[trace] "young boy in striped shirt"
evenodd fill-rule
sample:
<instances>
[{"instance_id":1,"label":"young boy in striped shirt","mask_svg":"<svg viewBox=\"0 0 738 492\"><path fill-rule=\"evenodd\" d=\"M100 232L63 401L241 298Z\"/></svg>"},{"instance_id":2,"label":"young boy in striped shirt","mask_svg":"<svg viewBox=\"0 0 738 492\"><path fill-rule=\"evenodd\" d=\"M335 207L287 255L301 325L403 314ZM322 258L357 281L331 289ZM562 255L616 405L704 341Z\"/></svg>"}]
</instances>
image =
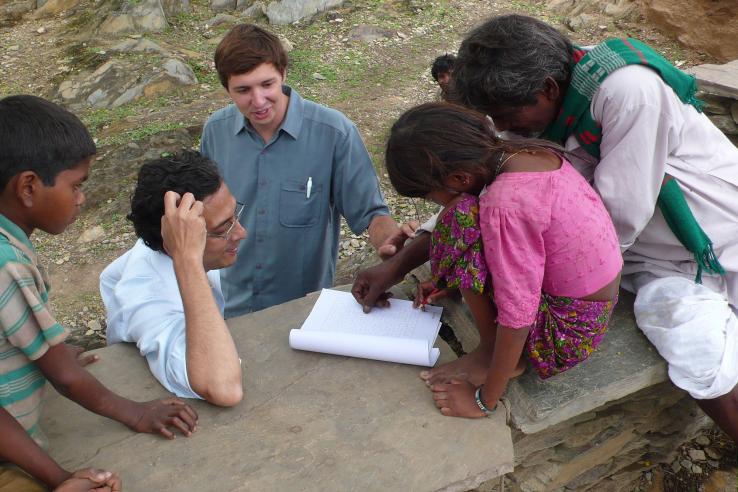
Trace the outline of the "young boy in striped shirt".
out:
<instances>
[{"instance_id":1,"label":"young boy in striped shirt","mask_svg":"<svg viewBox=\"0 0 738 492\"><path fill-rule=\"evenodd\" d=\"M44 437L38 425L43 389L47 380L62 394L91 411L116 420L139 432L159 433L173 439L172 426L188 437L196 429L197 416L193 409L180 400L169 398L143 403L133 402L112 393L78 363L74 352L63 343L68 333L55 319L48 305L48 279L29 238L36 228L51 234L60 234L75 220L85 199L82 188L97 149L87 130L78 118L57 105L33 96L20 95L0 99L0 214L0 407L0 461L10 462L49 487L62 491L100 489L120 490L119 478L107 472L78 472L73 475L59 466L43 449ZM0 490L43 490L37 484L7 465L0 463ZM85 488L84 480L97 486Z\"/></svg>"}]
</instances>

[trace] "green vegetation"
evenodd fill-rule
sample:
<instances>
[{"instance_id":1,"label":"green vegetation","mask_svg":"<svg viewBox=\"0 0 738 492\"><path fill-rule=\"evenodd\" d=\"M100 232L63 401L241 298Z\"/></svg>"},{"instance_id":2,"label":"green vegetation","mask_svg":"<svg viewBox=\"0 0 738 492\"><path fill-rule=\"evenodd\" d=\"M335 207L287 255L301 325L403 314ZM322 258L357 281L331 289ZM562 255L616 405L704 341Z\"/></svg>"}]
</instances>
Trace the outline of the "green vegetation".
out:
<instances>
[{"instance_id":1,"label":"green vegetation","mask_svg":"<svg viewBox=\"0 0 738 492\"><path fill-rule=\"evenodd\" d=\"M112 145L121 145L126 143L139 141L154 135L160 133L183 127L185 125L180 122L153 122L147 125L129 130L101 139L98 143L99 146Z\"/></svg>"},{"instance_id":2,"label":"green vegetation","mask_svg":"<svg viewBox=\"0 0 738 492\"><path fill-rule=\"evenodd\" d=\"M93 109L86 112L81 118L93 136L96 135L98 131L106 125L134 115L136 110L130 106L122 106L114 109Z\"/></svg>"},{"instance_id":3,"label":"green vegetation","mask_svg":"<svg viewBox=\"0 0 738 492\"><path fill-rule=\"evenodd\" d=\"M208 84L216 88L220 83L220 81L217 72L206 65L192 59L187 59L186 62L194 72L197 79L200 84Z\"/></svg>"}]
</instances>

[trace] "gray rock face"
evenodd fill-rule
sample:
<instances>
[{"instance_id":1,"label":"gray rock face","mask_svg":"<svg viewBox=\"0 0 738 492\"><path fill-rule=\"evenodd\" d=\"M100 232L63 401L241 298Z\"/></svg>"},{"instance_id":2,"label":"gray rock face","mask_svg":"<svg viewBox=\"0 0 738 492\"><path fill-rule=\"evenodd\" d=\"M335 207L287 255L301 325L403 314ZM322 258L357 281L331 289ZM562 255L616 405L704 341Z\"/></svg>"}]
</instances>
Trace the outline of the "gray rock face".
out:
<instances>
[{"instance_id":1,"label":"gray rock face","mask_svg":"<svg viewBox=\"0 0 738 492\"><path fill-rule=\"evenodd\" d=\"M165 29L167 25L166 16L161 0L141 0L134 4L126 3L124 9L120 12L113 13L104 20L99 29L100 33L107 34L120 34L132 32L159 32Z\"/></svg>"},{"instance_id":2,"label":"gray rock face","mask_svg":"<svg viewBox=\"0 0 738 492\"><path fill-rule=\"evenodd\" d=\"M168 17L174 16L182 12L190 12L190 0L161 0L162 5L165 15Z\"/></svg>"},{"instance_id":3,"label":"gray rock face","mask_svg":"<svg viewBox=\"0 0 738 492\"><path fill-rule=\"evenodd\" d=\"M396 35L396 31L369 25L363 25L363 24L354 28L349 32L348 36L351 41L366 42L370 42L384 38L391 38Z\"/></svg>"},{"instance_id":4,"label":"gray rock face","mask_svg":"<svg viewBox=\"0 0 738 492\"><path fill-rule=\"evenodd\" d=\"M570 29L574 31L578 31L584 29L594 26L597 22L597 18L592 15L583 13L576 16L574 16L568 19L567 24Z\"/></svg>"},{"instance_id":5,"label":"gray rock face","mask_svg":"<svg viewBox=\"0 0 738 492\"><path fill-rule=\"evenodd\" d=\"M223 13L219 13L214 17L205 22L205 26L210 27L214 27L225 24L233 24L238 22L238 20L235 16L228 14Z\"/></svg>"},{"instance_id":6,"label":"gray rock face","mask_svg":"<svg viewBox=\"0 0 738 492\"><path fill-rule=\"evenodd\" d=\"M700 65L692 68L689 72L693 73L696 77L701 90L705 92L734 99L738 99L738 60L734 60L730 62L722 65L708 64Z\"/></svg>"},{"instance_id":7,"label":"gray rock face","mask_svg":"<svg viewBox=\"0 0 738 492\"><path fill-rule=\"evenodd\" d=\"M160 70L147 77L140 76L141 73L151 73L150 69L144 65L116 59L109 60L90 74L77 76L62 82L58 88L56 95L65 104L73 108L80 108L86 106L101 108L117 107L144 96L153 97L171 91L177 87L197 84L196 76L190 67L179 59L171 58L164 61Z\"/></svg>"},{"instance_id":8,"label":"gray rock face","mask_svg":"<svg viewBox=\"0 0 738 492\"><path fill-rule=\"evenodd\" d=\"M249 6L242 11L241 17L247 19L255 19L261 17L265 17L267 12L266 5L261 2L256 2Z\"/></svg>"},{"instance_id":9,"label":"gray rock face","mask_svg":"<svg viewBox=\"0 0 738 492\"><path fill-rule=\"evenodd\" d=\"M36 6L36 0L14 0L6 1L0 2L0 25L11 24L21 19L23 15L33 10Z\"/></svg>"},{"instance_id":10,"label":"gray rock face","mask_svg":"<svg viewBox=\"0 0 738 492\"><path fill-rule=\"evenodd\" d=\"M289 24L307 18L319 13L341 5L344 0L280 0L269 3L266 14L271 24L280 25Z\"/></svg>"},{"instance_id":11,"label":"gray rock face","mask_svg":"<svg viewBox=\"0 0 738 492\"><path fill-rule=\"evenodd\" d=\"M211 0L210 5L210 9L214 12L222 12L231 11L235 10L236 6L236 0Z\"/></svg>"},{"instance_id":12,"label":"gray rock face","mask_svg":"<svg viewBox=\"0 0 738 492\"><path fill-rule=\"evenodd\" d=\"M157 53L163 55L168 55L167 51L153 41L145 38L139 39L127 39L110 48L110 52L120 52L124 53L129 52L138 52Z\"/></svg>"}]
</instances>

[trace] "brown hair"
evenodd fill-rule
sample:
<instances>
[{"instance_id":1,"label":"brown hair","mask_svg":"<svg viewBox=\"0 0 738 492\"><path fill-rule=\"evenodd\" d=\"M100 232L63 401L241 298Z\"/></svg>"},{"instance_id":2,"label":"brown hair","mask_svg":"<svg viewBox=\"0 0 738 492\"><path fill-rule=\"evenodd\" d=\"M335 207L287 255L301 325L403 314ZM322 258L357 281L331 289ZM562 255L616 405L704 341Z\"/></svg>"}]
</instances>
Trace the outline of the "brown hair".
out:
<instances>
[{"instance_id":1,"label":"brown hair","mask_svg":"<svg viewBox=\"0 0 738 492\"><path fill-rule=\"evenodd\" d=\"M249 72L264 63L271 63L280 73L284 73L288 64L288 58L282 44L277 36L255 25L249 24L241 24L233 27L220 42L216 49L214 59L217 72L222 85L227 89L230 76Z\"/></svg>"},{"instance_id":2,"label":"brown hair","mask_svg":"<svg viewBox=\"0 0 738 492\"><path fill-rule=\"evenodd\" d=\"M443 179L454 172L461 171L482 176L488 184L494 179L495 169L503 152L510 153L533 147L558 151L559 147L552 143L534 139L523 139L512 141L502 140L496 136L491 120L482 114L455 104L441 102L424 104L406 111L392 126L386 149L385 159L386 169L391 183L399 194L408 197L424 197L433 191L444 189Z\"/></svg>"}]
</instances>

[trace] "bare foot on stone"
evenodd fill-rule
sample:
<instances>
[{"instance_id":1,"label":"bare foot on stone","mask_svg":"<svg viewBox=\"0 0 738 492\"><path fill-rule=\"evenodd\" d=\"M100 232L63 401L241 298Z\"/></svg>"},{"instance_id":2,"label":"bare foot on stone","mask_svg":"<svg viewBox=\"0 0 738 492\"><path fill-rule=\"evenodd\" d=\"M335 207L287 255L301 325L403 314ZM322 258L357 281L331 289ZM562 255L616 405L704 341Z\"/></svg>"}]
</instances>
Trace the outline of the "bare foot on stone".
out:
<instances>
[{"instance_id":1,"label":"bare foot on stone","mask_svg":"<svg viewBox=\"0 0 738 492\"><path fill-rule=\"evenodd\" d=\"M448 383L453 379L464 379L476 386L484 384L487 378L488 371L491 360L491 356L489 352L478 347L473 351L451 362L430 370L421 371L420 376L428 386L435 384ZM527 366L527 362L524 354L522 354L520 360L510 376L511 379L521 375L525 372Z\"/></svg>"},{"instance_id":2,"label":"bare foot on stone","mask_svg":"<svg viewBox=\"0 0 738 492\"><path fill-rule=\"evenodd\" d=\"M424 380L427 385L442 383L447 383L454 379L464 379L476 386L483 384L486 380L489 366L491 359L491 355L489 351L477 347L475 350L453 361L433 369L422 371L420 373L420 378Z\"/></svg>"}]
</instances>

